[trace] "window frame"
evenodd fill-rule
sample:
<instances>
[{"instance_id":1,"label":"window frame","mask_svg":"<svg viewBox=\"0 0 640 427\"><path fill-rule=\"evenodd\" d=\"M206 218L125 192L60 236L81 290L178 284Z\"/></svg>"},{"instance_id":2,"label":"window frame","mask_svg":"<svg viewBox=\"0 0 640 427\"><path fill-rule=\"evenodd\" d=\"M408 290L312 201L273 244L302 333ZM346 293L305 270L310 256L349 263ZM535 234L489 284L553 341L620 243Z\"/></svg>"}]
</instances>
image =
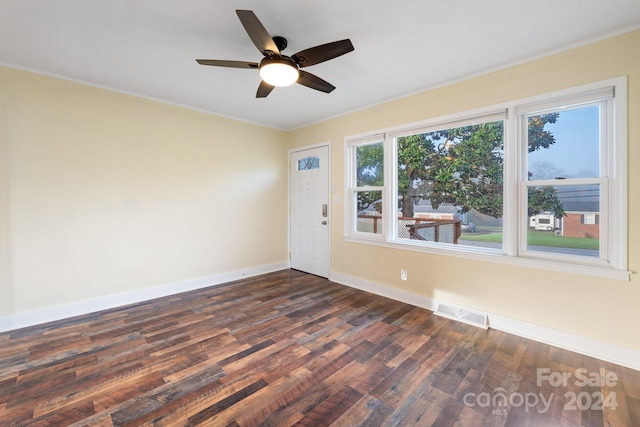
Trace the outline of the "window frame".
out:
<instances>
[{"instance_id":1,"label":"window frame","mask_svg":"<svg viewBox=\"0 0 640 427\"><path fill-rule=\"evenodd\" d=\"M398 138L420 134L441 131L455 128L502 121L504 126L503 141L503 146L506 141L506 128L508 113L505 108L490 108L479 111L460 114L442 121L437 118L429 122L425 122L423 126L411 127L388 132L387 136L390 142L391 152L389 156L392 163L389 167L391 177L389 177L391 191L389 191L391 199L389 203L393 203L399 199L398 188ZM418 241L414 241L398 237L398 223L396 216L388 215L392 223L389 226L391 240L398 243L437 248L444 248L448 250L457 250L462 246L449 243L440 242ZM472 250L490 253L503 254L503 248L498 249L483 247Z\"/></svg>"},{"instance_id":2,"label":"window frame","mask_svg":"<svg viewBox=\"0 0 640 427\"><path fill-rule=\"evenodd\" d=\"M519 188L520 192L519 218L527 218L528 202L528 189L532 187L552 186L557 187L566 187L580 185L597 185L599 189L599 201L600 209L599 213L605 220L606 226L600 227L599 242L599 257L591 259L582 256L575 256L558 253L549 254L542 251L529 250L527 237L528 229L528 221L524 220L519 224L519 241L518 256L543 259L554 258L560 261L589 265L604 266L608 263L609 242L608 235L608 230L612 225L605 219L609 217L609 203L605 202L608 198L609 187L608 183L609 167L607 148L611 145L613 138L612 126L610 126L613 95L604 90L581 94L577 100L565 97L546 103L542 109L528 108L523 111L516 108L517 120L520 138L521 168ZM599 173L597 177L568 178L561 180L548 179L528 180L527 143L528 117L542 114L574 110L589 106L599 106L600 143L598 148L599 152Z\"/></svg>"},{"instance_id":3,"label":"window frame","mask_svg":"<svg viewBox=\"0 0 640 427\"><path fill-rule=\"evenodd\" d=\"M387 203L385 195L387 194L386 185L380 186L357 186L357 148L369 145L383 143L383 171L385 183L387 178L387 146L383 134L375 134L359 138L352 138L345 146L345 154L346 164L355 166L353 167L348 167L345 176L346 187L345 192L345 235L361 239L366 239L384 241L389 233L385 220L387 215L385 215ZM381 191L382 217L382 233L376 233L362 232L357 230L357 217L358 213L357 204L357 194L360 192L371 192L374 191Z\"/></svg>"},{"instance_id":4,"label":"window frame","mask_svg":"<svg viewBox=\"0 0 640 427\"><path fill-rule=\"evenodd\" d=\"M345 138L345 191L346 195L344 241L471 259L628 281L630 273L627 269L628 224L627 219L627 87L626 76L606 80L463 112L393 127ZM418 243L397 238L397 223L395 219L397 200L397 149L395 138L424 130L445 129L449 126L490 117L500 111L507 111L504 129L503 245L501 250L441 243L433 244ZM555 109L560 105L575 106L581 102L594 104L594 99L608 91L613 94L605 111L607 140L601 153L600 193L601 209L599 216L601 238L604 233L605 249L601 240L601 258L589 258L585 256L560 256L523 250L523 241L526 249L526 230L528 226L526 184L522 178L526 175L527 167L522 145L523 121L526 113ZM371 187L371 191L382 191L383 234L379 235L355 232L356 203L354 196L355 146L383 141L384 161L384 187Z\"/></svg>"}]
</instances>

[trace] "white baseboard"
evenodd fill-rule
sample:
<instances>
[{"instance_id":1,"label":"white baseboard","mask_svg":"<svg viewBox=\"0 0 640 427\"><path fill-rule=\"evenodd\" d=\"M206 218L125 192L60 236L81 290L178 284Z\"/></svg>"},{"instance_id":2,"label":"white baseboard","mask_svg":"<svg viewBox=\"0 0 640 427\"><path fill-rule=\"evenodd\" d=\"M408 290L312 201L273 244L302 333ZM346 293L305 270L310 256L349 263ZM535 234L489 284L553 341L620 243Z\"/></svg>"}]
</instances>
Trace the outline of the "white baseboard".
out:
<instances>
[{"instance_id":1,"label":"white baseboard","mask_svg":"<svg viewBox=\"0 0 640 427\"><path fill-rule=\"evenodd\" d=\"M192 290L199 289L289 268L288 261L287 261L167 284L151 288L128 292L21 313L0 317L0 332L31 326L139 302ZM490 327L499 330L530 339L631 368L640 371L640 351L531 323L487 312L489 317ZM440 302L472 310L474 307L464 307L445 301L439 301L427 296L402 290L385 285L338 273L332 272L329 277L331 281L430 310L435 311Z\"/></svg>"},{"instance_id":2,"label":"white baseboard","mask_svg":"<svg viewBox=\"0 0 640 427\"><path fill-rule=\"evenodd\" d=\"M640 351L597 340L547 327L491 313L484 312L488 315L490 327L499 330L585 355L627 367L636 370L640 370ZM443 303L471 310L476 308L459 306L446 301L441 301L422 295L398 289L385 285L338 273L332 272L329 279L334 282L369 292L402 302L430 310L435 311L439 303Z\"/></svg>"},{"instance_id":3,"label":"white baseboard","mask_svg":"<svg viewBox=\"0 0 640 427\"><path fill-rule=\"evenodd\" d=\"M0 332L31 326L126 305L188 291L221 284L236 280L289 268L288 260L277 263L271 264L234 271L188 280L166 284L150 288L127 292L45 308L33 311L4 316L0 316Z\"/></svg>"}]
</instances>

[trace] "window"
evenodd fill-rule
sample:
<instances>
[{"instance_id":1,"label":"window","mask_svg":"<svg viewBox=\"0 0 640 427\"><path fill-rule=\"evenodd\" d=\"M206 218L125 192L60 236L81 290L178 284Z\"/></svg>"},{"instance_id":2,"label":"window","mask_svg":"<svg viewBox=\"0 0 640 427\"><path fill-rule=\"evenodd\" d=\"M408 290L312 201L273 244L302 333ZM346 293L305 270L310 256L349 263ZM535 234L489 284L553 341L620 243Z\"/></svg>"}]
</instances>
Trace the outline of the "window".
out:
<instances>
[{"instance_id":1,"label":"window","mask_svg":"<svg viewBox=\"0 0 640 427\"><path fill-rule=\"evenodd\" d=\"M352 143L351 148L354 154L354 162L355 166L350 189L350 205L349 214L355 216L347 222L353 225L351 232L382 236L384 231L383 216L384 172L384 143L378 136L367 140Z\"/></svg>"},{"instance_id":2,"label":"window","mask_svg":"<svg viewBox=\"0 0 640 427\"><path fill-rule=\"evenodd\" d=\"M583 220L582 223L585 224L594 224L592 225L599 224L596 222L598 216L595 214L591 214L593 213L589 214L583 214L582 216Z\"/></svg>"},{"instance_id":3,"label":"window","mask_svg":"<svg viewBox=\"0 0 640 427\"><path fill-rule=\"evenodd\" d=\"M626 79L621 78L536 97L377 132L371 136L346 140L346 212L345 239L406 249L505 262L550 269L628 278L626 270Z\"/></svg>"},{"instance_id":4,"label":"window","mask_svg":"<svg viewBox=\"0 0 640 427\"><path fill-rule=\"evenodd\" d=\"M520 177L520 191L522 196L527 198L526 205L527 227L522 227L519 254L523 256L562 259L568 262L611 264L611 256L607 229L616 225L595 223L596 215L606 218L609 210L608 187L610 171L613 164L608 161L608 148L613 145L612 118L614 93L610 86L590 93L583 93L574 98L566 97L536 105L530 105L517 110L519 123L522 129L521 149L525 158L523 170Z\"/></svg>"},{"instance_id":5,"label":"window","mask_svg":"<svg viewBox=\"0 0 640 427\"><path fill-rule=\"evenodd\" d=\"M317 169L320 167L320 161L319 157L315 156L309 156L311 157L306 157L299 160L298 161L298 171Z\"/></svg>"},{"instance_id":6,"label":"window","mask_svg":"<svg viewBox=\"0 0 640 427\"><path fill-rule=\"evenodd\" d=\"M501 229L503 214L503 191L504 120L507 114L501 112L489 117L479 117L435 127L397 133L393 139L393 145L397 160L396 192L398 204L396 227L398 239L409 239L424 242L481 246L492 248L501 248L502 241L501 234L490 242L467 240L478 231L475 224L491 225L493 229Z\"/></svg>"}]
</instances>

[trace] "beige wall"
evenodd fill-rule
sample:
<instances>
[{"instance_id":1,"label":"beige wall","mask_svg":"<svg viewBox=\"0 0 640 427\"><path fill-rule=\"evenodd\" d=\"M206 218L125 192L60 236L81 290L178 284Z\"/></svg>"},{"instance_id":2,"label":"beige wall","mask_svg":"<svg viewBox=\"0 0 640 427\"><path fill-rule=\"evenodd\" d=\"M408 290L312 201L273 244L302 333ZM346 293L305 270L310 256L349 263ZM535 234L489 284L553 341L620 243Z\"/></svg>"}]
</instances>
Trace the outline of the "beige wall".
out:
<instances>
[{"instance_id":1,"label":"beige wall","mask_svg":"<svg viewBox=\"0 0 640 427\"><path fill-rule=\"evenodd\" d=\"M332 211L332 271L465 306L639 350L640 338L635 328L640 322L640 280L636 273L640 265L640 221L629 222L629 269L634 272L630 282L595 278L512 266L363 245L343 241L343 203L334 203ZM628 76L629 213L640 212L640 30L621 36L429 91L297 130L292 133L292 147L328 140L332 141L332 183L340 194L344 191L344 140L347 136L477 108L624 75ZM406 282L400 281L399 269L407 269L410 277Z\"/></svg>"},{"instance_id":2,"label":"beige wall","mask_svg":"<svg viewBox=\"0 0 640 427\"><path fill-rule=\"evenodd\" d=\"M287 261L287 136L284 132L8 68L0 68L0 209L2 279L0 315L9 315L238 270Z\"/></svg>"}]
</instances>

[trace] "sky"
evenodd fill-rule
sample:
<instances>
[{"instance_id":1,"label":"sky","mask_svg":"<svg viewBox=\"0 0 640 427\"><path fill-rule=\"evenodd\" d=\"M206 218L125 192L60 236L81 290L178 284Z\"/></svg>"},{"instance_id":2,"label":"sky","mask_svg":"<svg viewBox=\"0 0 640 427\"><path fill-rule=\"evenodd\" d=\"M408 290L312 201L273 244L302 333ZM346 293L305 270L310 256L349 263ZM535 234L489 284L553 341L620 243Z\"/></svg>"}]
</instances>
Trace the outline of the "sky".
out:
<instances>
[{"instance_id":1,"label":"sky","mask_svg":"<svg viewBox=\"0 0 640 427\"><path fill-rule=\"evenodd\" d=\"M556 143L546 149L541 149L528 155L529 171L535 171L540 162L546 162L557 168L553 176L535 177L534 178L554 178L558 175L567 178L576 178L597 177L599 173L599 106L590 106L577 109L561 111L556 123L546 125L545 129L550 131L555 137Z\"/></svg>"}]
</instances>

